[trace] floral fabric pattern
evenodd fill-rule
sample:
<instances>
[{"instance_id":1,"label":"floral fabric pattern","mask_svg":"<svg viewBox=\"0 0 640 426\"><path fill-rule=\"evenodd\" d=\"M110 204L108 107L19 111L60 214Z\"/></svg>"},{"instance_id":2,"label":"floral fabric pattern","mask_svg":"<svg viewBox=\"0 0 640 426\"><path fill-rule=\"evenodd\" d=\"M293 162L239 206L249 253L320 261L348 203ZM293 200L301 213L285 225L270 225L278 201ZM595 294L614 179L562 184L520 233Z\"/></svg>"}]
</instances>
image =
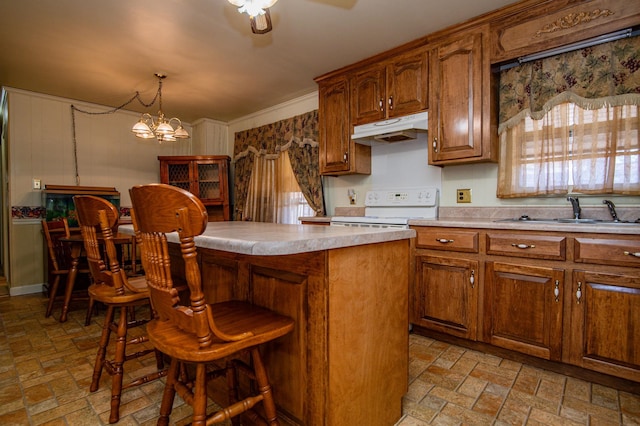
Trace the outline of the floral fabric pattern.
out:
<instances>
[{"instance_id":1,"label":"floral fabric pattern","mask_svg":"<svg viewBox=\"0 0 640 426\"><path fill-rule=\"evenodd\" d=\"M554 106L568 102L574 103L584 109L599 109L606 105L610 106L640 104L640 36L623 39L530 62L500 72L499 101L499 133L516 124L528 115L535 120L540 120Z\"/></svg>"},{"instance_id":2,"label":"floral fabric pattern","mask_svg":"<svg viewBox=\"0 0 640 426\"><path fill-rule=\"evenodd\" d=\"M258 127L236 133L234 145L235 185L234 195L236 206L244 206L246 199L255 156L278 156L280 152L287 150L291 161L291 165L301 190L309 204L314 210L318 216L324 215L324 203L321 177L319 173L318 116L318 110L310 112ZM234 215L234 220L241 220L242 212L237 209Z\"/></svg>"}]
</instances>

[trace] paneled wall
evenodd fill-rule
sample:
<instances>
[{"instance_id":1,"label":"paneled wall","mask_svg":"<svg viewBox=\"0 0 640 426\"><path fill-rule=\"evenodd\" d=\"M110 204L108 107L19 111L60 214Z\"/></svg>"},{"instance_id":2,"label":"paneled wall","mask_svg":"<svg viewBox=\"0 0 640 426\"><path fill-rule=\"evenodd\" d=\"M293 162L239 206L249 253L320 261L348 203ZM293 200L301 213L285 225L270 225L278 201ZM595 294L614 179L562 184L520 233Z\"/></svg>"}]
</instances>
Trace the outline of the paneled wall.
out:
<instances>
[{"instance_id":1,"label":"paneled wall","mask_svg":"<svg viewBox=\"0 0 640 426\"><path fill-rule=\"evenodd\" d=\"M13 89L6 88L8 94L7 177L9 206L42 206L41 191L32 189L33 179L41 179L43 189L46 184L115 187L121 194L121 206L130 206L129 188L135 184L155 182L159 181L158 155L187 155L191 153L193 140L159 144L155 141L137 139L130 130L139 117L138 113L123 111L102 115L89 115L76 112L76 146L79 181L76 180L71 104L83 110L95 112L107 111L112 108L95 105ZM12 295L39 292L45 279L44 249L39 218L19 219L9 217L8 229L2 231L2 238L9 238L8 250L3 261ZM192 127L184 122L187 131L192 132Z\"/></svg>"}]
</instances>

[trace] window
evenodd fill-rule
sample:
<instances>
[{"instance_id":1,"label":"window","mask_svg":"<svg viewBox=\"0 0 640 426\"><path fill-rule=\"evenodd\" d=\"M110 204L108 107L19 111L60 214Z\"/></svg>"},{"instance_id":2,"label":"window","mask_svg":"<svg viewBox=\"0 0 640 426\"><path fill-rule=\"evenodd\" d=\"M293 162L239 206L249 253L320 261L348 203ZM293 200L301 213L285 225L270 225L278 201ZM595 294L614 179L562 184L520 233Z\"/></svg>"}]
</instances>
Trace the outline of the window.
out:
<instances>
[{"instance_id":1,"label":"window","mask_svg":"<svg viewBox=\"0 0 640 426\"><path fill-rule=\"evenodd\" d=\"M505 70L500 75L500 158L498 184L498 197L507 198L570 193L639 195L640 191L639 137L640 119L639 109L640 101L640 37L634 37L559 55Z\"/></svg>"},{"instance_id":2,"label":"window","mask_svg":"<svg viewBox=\"0 0 640 426\"><path fill-rule=\"evenodd\" d=\"M306 200L302 192L293 172L288 152L284 151L277 156L259 156L255 158L250 180L247 198L244 208L244 219L262 222L299 224L299 217L316 215Z\"/></svg>"}]
</instances>

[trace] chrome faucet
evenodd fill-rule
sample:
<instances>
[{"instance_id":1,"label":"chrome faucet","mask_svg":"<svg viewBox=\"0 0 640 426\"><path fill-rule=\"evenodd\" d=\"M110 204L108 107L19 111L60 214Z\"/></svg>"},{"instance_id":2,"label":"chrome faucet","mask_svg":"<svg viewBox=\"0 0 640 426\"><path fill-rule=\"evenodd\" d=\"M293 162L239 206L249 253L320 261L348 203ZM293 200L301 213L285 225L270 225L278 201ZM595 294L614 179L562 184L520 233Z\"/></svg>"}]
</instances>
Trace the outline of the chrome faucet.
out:
<instances>
[{"instance_id":1,"label":"chrome faucet","mask_svg":"<svg viewBox=\"0 0 640 426\"><path fill-rule=\"evenodd\" d=\"M581 209L580 207L578 198L569 196L568 198L567 196L567 201L571 202L573 210L574 219L580 219L581 213Z\"/></svg>"},{"instance_id":2,"label":"chrome faucet","mask_svg":"<svg viewBox=\"0 0 640 426\"><path fill-rule=\"evenodd\" d=\"M614 203L609 200L603 200L603 204L606 204L608 208L614 222L618 222L620 221L617 215L617 212L616 212Z\"/></svg>"}]
</instances>

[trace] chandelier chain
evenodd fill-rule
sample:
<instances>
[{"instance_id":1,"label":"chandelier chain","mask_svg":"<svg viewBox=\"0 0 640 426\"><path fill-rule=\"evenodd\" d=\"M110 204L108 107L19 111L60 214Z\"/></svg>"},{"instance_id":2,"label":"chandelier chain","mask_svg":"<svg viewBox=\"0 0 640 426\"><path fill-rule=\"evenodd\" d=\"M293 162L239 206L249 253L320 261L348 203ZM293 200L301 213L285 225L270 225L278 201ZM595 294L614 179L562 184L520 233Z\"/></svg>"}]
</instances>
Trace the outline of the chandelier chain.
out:
<instances>
[{"instance_id":1,"label":"chandelier chain","mask_svg":"<svg viewBox=\"0 0 640 426\"><path fill-rule=\"evenodd\" d=\"M150 103L145 103L141 97L139 91L136 91L134 95L128 100L122 104L109 110L99 112L83 110L72 104L71 107L72 129L73 156L76 185L80 185L80 179L78 167L77 145L76 132L76 122L75 111L89 115L101 115L112 114L124 108L136 100L143 106L146 108L153 106L158 99L160 110L162 110L162 96L161 92L162 86L162 81L160 78L159 80L158 90Z\"/></svg>"}]
</instances>

